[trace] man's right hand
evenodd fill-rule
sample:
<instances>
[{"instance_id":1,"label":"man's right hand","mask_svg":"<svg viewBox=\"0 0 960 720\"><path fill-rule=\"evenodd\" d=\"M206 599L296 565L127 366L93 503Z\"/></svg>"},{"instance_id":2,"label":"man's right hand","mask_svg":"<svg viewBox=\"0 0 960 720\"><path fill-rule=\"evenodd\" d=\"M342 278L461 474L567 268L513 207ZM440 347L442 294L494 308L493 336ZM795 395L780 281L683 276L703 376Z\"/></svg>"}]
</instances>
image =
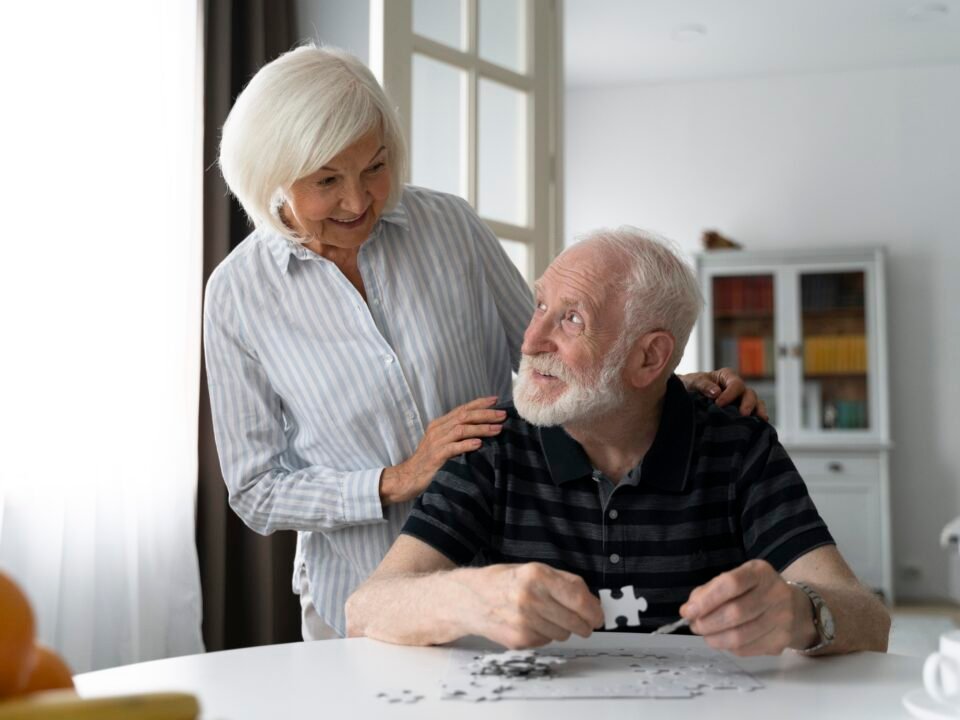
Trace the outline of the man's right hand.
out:
<instances>
[{"instance_id":1,"label":"man's right hand","mask_svg":"<svg viewBox=\"0 0 960 720\"><path fill-rule=\"evenodd\" d=\"M481 397L460 406L430 423L415 453L403 463L383 469L380 484L380 497L383 505L399 503L415 498L427 487L442 465L452 457L478 449L482 443L481 438L495 436L500 432L507 412L491 408L497 401L497 397Z\"/></svg>"},{"instance_id":2,"label":"man's right hand","mask_svg":"<svg viewBox=\"0 0 960 720\"><path fill-rule=\"evenodd\" d=\"M541 646L553 641L564 641L574 634L585 638L604 624L603 610L598 598L591 593L582 578L574 574L558 570L541 563L493 565L460 573L460 579L472 592L474 603L469 603L462 609L465 634L481 635L511 649Z\"/></svg>"}]
</instances>

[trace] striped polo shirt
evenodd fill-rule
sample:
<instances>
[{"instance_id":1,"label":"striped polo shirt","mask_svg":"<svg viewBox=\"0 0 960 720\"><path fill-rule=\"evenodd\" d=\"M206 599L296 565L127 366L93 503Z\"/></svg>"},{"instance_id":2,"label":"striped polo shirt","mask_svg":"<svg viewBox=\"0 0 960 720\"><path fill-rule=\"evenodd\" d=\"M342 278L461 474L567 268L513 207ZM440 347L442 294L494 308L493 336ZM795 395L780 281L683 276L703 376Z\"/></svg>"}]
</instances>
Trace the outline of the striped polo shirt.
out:
<instances>
[{"instance_id":1,"label":"striped polo shirt","mask_svg":"<svg viewBox=\"0 0 960 720\"><path fill-rule=\"evenodd\" d=\"M502 433L485 441L480 450L448 461L416 504L402 531L425 542L459 565L540 562L581 576L595 595L601 589L635 585L649 603L638 630L648 631L679 616L679 608L695 587L753 558L764 559L779 571L814 548L834 542L794 465L779 442L773 427L756 417L741 417L737 408L720 408L707 398L687 392L675 376L668 381L660 425L654 441L640 465L615 485L593 468L583 448L560 428L539 428L523 420L510 405Z\"/></svg>"}]
</instances>

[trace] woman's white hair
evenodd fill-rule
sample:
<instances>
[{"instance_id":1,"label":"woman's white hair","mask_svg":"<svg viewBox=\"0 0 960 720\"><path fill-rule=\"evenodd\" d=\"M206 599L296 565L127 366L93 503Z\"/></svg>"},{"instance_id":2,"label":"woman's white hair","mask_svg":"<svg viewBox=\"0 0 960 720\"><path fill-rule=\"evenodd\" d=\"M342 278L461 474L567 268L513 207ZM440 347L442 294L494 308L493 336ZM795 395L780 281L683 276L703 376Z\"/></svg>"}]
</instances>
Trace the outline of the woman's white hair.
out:
<instances>
[{"instance_id":1,"label":"woman's white hair","mask_svg":"<svg viewBox=\"0 0 960 720\"><path fill-rule=\"evenodd\" d=\"M295 242L305 241L285 225L279 216L279 210L291 185L297 180L315 172L361 137L377 127L382 131L392 186L383 211L389 211L398 203L406 173L406 149L396 112L370 70L357 58L341 50L308 44L286 53L260 69L237 98L223 126L219 162L223 177L256 227L267 226Z\"/></svg>"},{"instance_id":2,"label":"woman's white hair","mask_svg":"<svg viewBox=\"0 0 960 720\"><path fill-rule=\"evenodd\" d=\"M657 330L667 331L674 339L675 347L669 363L669 372L675 370L681 359L690 334L703 307L703 299L697 279L691 267L684 261L676 244L654 233L629 226L622 226L615 229L600 229L592 231L580 238L580 242L593 243L616 254L623 262L624 271L622 288L625 294L624 332L613 352L621 363L640 335Z\"/></svg>"}]
</instances>

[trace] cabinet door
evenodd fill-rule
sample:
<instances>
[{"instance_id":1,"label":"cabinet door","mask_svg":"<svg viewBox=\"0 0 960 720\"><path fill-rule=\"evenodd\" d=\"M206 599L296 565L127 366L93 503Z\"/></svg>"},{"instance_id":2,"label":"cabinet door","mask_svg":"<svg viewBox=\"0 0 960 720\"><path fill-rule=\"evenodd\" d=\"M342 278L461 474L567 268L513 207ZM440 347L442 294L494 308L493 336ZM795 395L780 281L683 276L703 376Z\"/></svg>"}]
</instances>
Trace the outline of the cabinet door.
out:
<instances>
[{"instance_id":1,"label":"cabinet door","mask_svg":"<svg viewBox=\"0 0 960 720\"><path fill-rule=\"evenodd\" d=\"M709 319L712 326L711 345L712 361L711 368L729 367L736 370L766 403L772 424L777 424L777 363L776 348L777 328L775 306L775 273L760 273L758 274L712 275L709 280L708 295Z\"/></svg>"},{"instance_id":2,"label":"cabinet door","mask_svg":"<svg viewBox=\"0 0 960 720\"><path fill-rule=\"evenodd\" d=\"M859 579L870 588L887 590L883 570L882 506L879 476L872 474L860 475L855 463L844 461L844 471L836 475L817 475L804 468L801 460L797 465L819 512L837 543L838 549ZM873 461L868 471L875 471L877 463Z\"/></svg>"},{"instance_id":3,"label":"cabinet door","mask_svg":"<svg viewBox=\"0 0 960 720\"><path fill-rule=\"evenodd\" d=\"M868 330L867 299L867 273L865 269L851 269L840 271L808 271L799 273L799 298L801 345L800 411L799 426L802 432L819 434L862 433L876 430L871 419L876 412L871 401L870 355L871 341Z\"/></svg>"}]
</instances>

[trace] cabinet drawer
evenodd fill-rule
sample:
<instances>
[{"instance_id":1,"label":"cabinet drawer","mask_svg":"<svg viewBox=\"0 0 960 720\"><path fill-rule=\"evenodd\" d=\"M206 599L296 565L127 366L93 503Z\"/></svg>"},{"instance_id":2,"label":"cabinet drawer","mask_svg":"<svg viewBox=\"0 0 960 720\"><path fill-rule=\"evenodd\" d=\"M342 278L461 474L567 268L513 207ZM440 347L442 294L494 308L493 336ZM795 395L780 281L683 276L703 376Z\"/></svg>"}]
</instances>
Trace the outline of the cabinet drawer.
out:
<instances>
[{"instance_id":1,"label":"cabinet drawer","mask_svg":"<svg viewBox=\"0 0 960 720\"><path fill-rule=\"evenodd\" d=\"M880 467L880 461L876 454L868 455L841 453L807 453L799 451L788 451L800 474L804 479L811 478L860 478L879 479L881 474Z\"/></svg>"}]
</instances>

